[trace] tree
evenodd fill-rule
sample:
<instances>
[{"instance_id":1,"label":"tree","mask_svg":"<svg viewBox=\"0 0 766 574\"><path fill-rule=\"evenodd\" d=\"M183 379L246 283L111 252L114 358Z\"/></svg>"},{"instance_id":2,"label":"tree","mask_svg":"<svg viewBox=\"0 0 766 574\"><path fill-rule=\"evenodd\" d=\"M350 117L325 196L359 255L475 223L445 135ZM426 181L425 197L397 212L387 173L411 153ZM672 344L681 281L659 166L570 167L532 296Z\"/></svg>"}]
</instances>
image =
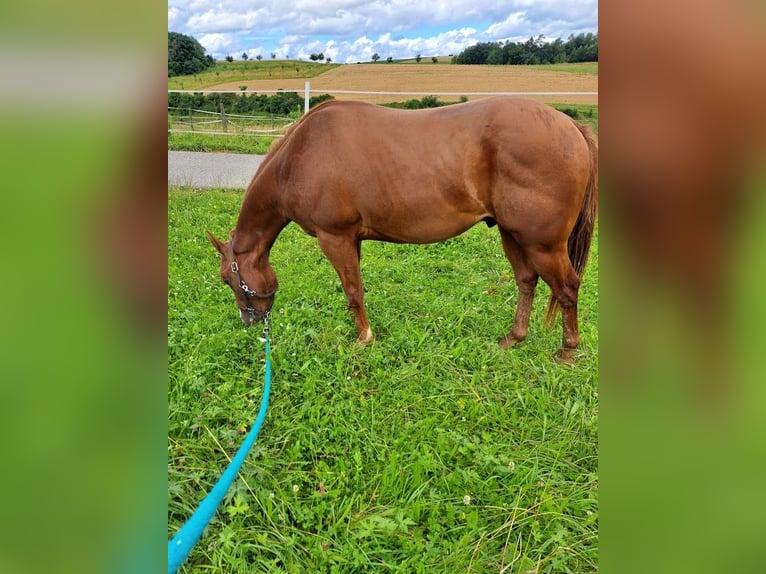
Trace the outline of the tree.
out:
<instances>
[{"instance_id":1,"label":"tree","mask_svg":"<svg viewBox=\"0 0 766 574\"><path fill-rule=\"evenodd\" d=\"M591 33L586 34L581 34L577 36L570 35L566 43L562 44L566 55L566 61L572 62L591 61L598 61L598 36Z\"/></svg>"},{"instance_id":2,"label":"tree","mask_svg":"<svg viewBox=\"0 0 766 574\"><path fill-rule=\"evenodd\" d=\"M434 56L431 59L434 64L438 63L438 57Z\"/></svg>"},{"instance_id":3,"label":"tree","mask_svg":"<svg viewBox=\"0 0 766 574\"><path fill-rule=\"evenodd\" d=\"M277 54L273 52L272 51L271 56L272 60L275 60L277 56Z\"/></svg>"},{"instance_id":4,"label":"tree","mask_svg":"<svg viewBox=\"0 0 766 574\"><path fill-rule=\"evenodd\" d=\"M327 65L328 64L332 63L332 58L328 56L325 61L326 61Z\"/></svg>"},{"instance_id":5,"label":"tree","mask_svg":"<svg viewBox=\"0 0 766 574\"><path fill-rule=\"evenodd\" d=\"M380 59L380 55L378 53L374 53L371 58L373 62L376 62Z\"/></svg>"},{"instance_id":6,"label":"tree","mask_svg":"<svg viewBox=\"0 0 766 574\"><path fill-rule=\"evenodd\" d=\"M193 37L175 32L168 32L168 77L180 75L188 75L195 74L215 65L215 61L212 56L206 55L204 47Z\"/></svg>"},{"instance_id":7,"label":"tree","mask_svg":"<svg viewBox=\"0 0 766 574\"><path fill-rule=\"evenodd\" d=\"M489 50L487 56L486 60L486 64L493 65L501 65L505 63L504 58L503 50L500 44L493 44Z\"/></svg>"},{"instance_id":8,"label":"tree","mask_svg":"<svg viewBox=\"0 0 766 574\"><path fill-rule=\"evenodd\" d=\"M246 52L245 51L242 55L242 59L245 61L247 61L248 60L248 56Z\"/></svg>"},{"instance_id":9,"label":"tree","mask_svg":"<svg viewBox=\"0 0 766 574\"><path fill-rule=\"evenodd\" d=\"M260 61L262 60L262 55L260 54L259 53L256 57L257 60Z\"/></svg>"},{"instance_id":10,"label":"tree","mask_svg":"<svg viewBox=\"0 0 766 574\"><path fill-rule=\"evenodd\" d=\"M389 56L386 61L388 62L386 63L392 63L393 59L392 56Z\"/></svg>"},{"instance_id":11,"label":"tree","mask_svg":"<svg viewBox=\"0 0 766 574\"><path fill-rule=\"evenodd\" d=\"M421 54L417 54L416 58L415 58L417 63L420 63L422 59L422 58Z\"/></svg>"},{"instance_id":12,"label":"tree","mask_svg":"<svg viewBox=\"0 0 766 574\"><path fill-rule=\"evenodd\" d=\"M493 43L478 43L467 48L453 59L453 62L459 64L486 64L488 55Z\"/></svg>"},{"instance_id":13,"label":"tree","mask_svg":"<svg viewBox=\"0 0 766 574\"><path fill-rule=\"evenodd\" d=\"M233 62L234 59L233 56L229 55L227 55L225 59L226 59L227 62Z\"/></svg>"}]
</instances>

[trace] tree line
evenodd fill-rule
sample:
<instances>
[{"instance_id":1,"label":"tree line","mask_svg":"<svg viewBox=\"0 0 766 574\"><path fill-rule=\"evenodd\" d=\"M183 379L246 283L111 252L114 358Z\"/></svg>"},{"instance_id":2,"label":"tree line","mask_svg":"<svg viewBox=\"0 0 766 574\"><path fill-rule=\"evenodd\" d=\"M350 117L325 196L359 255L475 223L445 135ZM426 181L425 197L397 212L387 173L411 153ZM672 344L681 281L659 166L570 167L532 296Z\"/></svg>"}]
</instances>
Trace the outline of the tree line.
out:
<instances>
[{"instance_id":1,"label":"tree line","mask_svg":"<svg viewBox=\"0 0 766 574\"><path fill-rule=\"evenodd\" d=\"M489 42L479 43L469 47L453 57L453 63L458 64L522 65L527 64L543 64L598 61L598 34L586 33L588 34L570 35L566 42L559 39L548 42L542 34L536 38L531 37L525 42Z\"/></svg>"}]
</instances>

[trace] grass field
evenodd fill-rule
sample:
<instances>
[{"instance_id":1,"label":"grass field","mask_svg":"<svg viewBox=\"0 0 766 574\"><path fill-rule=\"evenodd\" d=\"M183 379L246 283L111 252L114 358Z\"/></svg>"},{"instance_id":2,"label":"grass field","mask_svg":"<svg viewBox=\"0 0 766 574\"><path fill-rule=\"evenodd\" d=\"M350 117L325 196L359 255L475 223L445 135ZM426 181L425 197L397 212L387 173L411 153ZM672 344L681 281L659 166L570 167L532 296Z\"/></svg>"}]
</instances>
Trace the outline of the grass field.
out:
<instances>
[{"instance_id":1,"label":"grass field","mask_svg":"<svg viewBox=\"0 0 766 574\"><path fill-rule=\"evenodd\" d=\"M413 61L406 63L329 64L297 63L298 72L292 67L285 67L285 73L280 73L280 61L247 63L237 62L226 65L234 67L230 70L209 71L194 77L169 78L169 89L179 89L182 82L185 89L239 90L244 85L249 90L303 90L306 79L311 77L311 90L335 95L337 99L359 99L376 103L391 102L391 95L332 94L334 90L417 92L421 93L450 92L597 92L598 88L598 62L533 66L495 66L432 64L429 58L416 65ZM547 103L586 104L598 104L597 96L533 96Z\"/></svg>"},{"instance_id":2,"label":"grass field","mask_svg":"<svg viewBox=\"0 0 766 574\"><path fill-rule=\"evenodd\" d=\"M290 60L251 60L249 61L219 62L212 68L191 76L177 76L168 78L168 90L183 89L187 90L208 88L223 82L234 83L246 80L271 80L280 79L311 78L335 68L338 64L332 64L296 61Z\"/></svg>"},{"instance_id":3,"label":"grass field","mask_svg":"<svg viewBox=\"0 0 766 574\"><path fill-rule=\"evenodd\" d=\"M517 293L496 232L481 225L447 242L422 247L365 242L362 261L370 318L378 339L370 346L359 348L338 278L313 239L291 224L277 240L270 259L281 281L272 318L274 377L271 405L264 428L237 481L181 572L263 572L584 573L597 571L598 289L597 238L581 292L580 317L582 341L576 366L557 365L551 358L560 343L560 326L544 332L540 324L549 291L540 286L527 342L505 352L494 344L509 328ZM263 385L263 349L258 328L245 329L240 323L231 292L217 279L218 255L203 235L206 228L225 238L239 211L242 192L169 190L168 397L168 536L176 531L219 476L255 417Z\"/></svg>"}]
</instances>

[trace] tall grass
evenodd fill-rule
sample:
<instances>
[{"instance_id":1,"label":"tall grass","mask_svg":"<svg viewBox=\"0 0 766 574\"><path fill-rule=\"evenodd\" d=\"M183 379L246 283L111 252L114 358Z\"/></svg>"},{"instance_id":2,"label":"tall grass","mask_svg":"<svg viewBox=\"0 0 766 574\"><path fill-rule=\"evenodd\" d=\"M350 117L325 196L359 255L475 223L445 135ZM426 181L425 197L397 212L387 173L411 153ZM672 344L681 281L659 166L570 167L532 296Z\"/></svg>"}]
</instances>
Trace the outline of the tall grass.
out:
<instances>
[{"instance_id":1,"label":"tall grass","mask_svg":"<svg viewBox=\"0 0 766 574\"><path fill-rule=\"evenodd\" d=\"M501 351L494 342L509 330L517 293L496 232L480 225L461 236L439 244L420 246L364 243L362 262L369 315L378 340L364 349L354 344L355 332L337 276L313 240L291 224L277 240L270 259L281 281L272 316L274 375L272 401L264 428L235 485L182 571L187 573L318 572L542 572L594 572L597 568L597 346L598 258L594 252L581 291L581 346L575 367L559 365L551 357L560 344L560 328L547 332L540 328L548 289L539 287L528 340L513 350ZM220 475L254 419L261 396L264 366L259 327L242 327L231 293L217 278L218 256L203 234L206 228L225 238L238 214L241 192L169 190L168 433L168 536L173 534Z\"/></svg>"},{"instance_id":2,"label":"tall grass","mask_svg":"<svg viewBox=\"0 0 766 574\"><path fill-rule=\"evenodd\" d=\"M175 151L222 152L261 155L266 154L277 138L238 134L229 134L225 135L215 134L180 132L168 132L168 150Z\"/></svg>"}]
</instances>

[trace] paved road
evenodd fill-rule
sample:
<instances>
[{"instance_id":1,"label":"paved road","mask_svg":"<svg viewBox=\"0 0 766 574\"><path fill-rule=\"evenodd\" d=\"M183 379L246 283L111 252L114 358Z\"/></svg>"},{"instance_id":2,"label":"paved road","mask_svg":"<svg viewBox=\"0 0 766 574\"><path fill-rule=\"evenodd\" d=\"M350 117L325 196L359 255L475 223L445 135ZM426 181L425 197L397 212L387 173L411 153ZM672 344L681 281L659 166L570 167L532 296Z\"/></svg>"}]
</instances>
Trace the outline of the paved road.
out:
<instances>
[{"instance_id":1,"label":"paved road","mask_svg":"<svg viewBox=\"0 0 766 574\"><path fill-rule=\"evenodd\" d=\"M185 186L207 188L213 187L246 188L265 156L224 153L189 152L173 151L168 151L168 184L175 186Z\"/></svg>"}]
</instances>

